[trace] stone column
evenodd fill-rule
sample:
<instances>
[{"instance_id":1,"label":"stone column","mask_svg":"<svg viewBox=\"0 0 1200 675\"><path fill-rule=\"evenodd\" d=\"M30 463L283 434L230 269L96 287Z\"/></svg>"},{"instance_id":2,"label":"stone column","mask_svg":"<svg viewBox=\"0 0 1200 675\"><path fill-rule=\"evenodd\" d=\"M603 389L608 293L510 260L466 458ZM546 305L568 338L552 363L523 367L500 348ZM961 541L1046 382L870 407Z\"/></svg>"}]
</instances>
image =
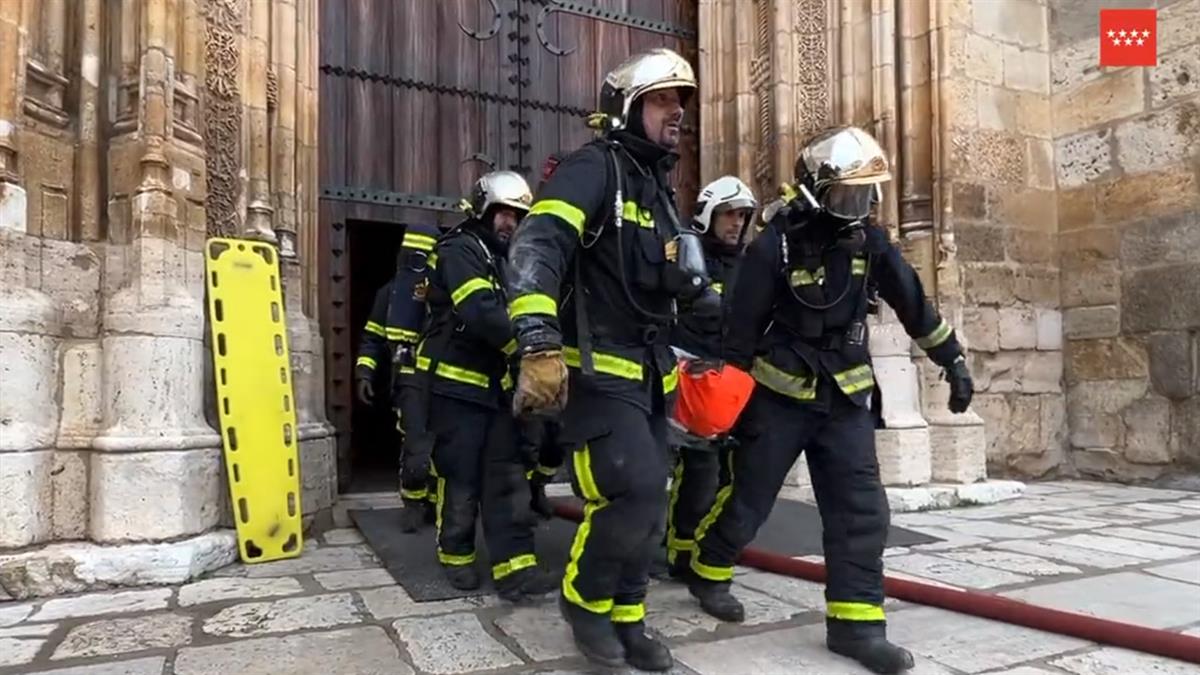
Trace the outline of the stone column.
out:
<instances>
[{"instance_id":1,"label":"stone column","mask_svg":"<svg viewBox=\"0 0 1200 675\"><path fill-rule=\"evenodd\" d=\"M208 357L204 348L203 261L198 251L186 251L187 197L195 188L191 177L204 171L202 151L176 142L174 130L175 62L179 3L173 0L143 0L120 5L121 18L111 17L109 25L120 25L123 76L137 76L139 96L131 115L118 112L114 137L109 143L109 199L110 245L102 332L103 430L93 443L90 537L98 542L169 539L204 532L217 524L219 501L220 438L205 420L203 409L204 363ZM118 171L134 161L137 172Z\"/></svg>"},{"instance_id":2,"label":"stone column","mask_svg":"<svg viewBox=\"0 0 1200 675\"><path fill-rule=\"evenodd\" d=\"M58 421L58 406L55 398L58 373L57 355L62 315L54 303L27 277L27 253L37 242L27 234L28 208L23 178L20 131L24 98L28 30L36 13L28 3L0 2L0 548L25 546L47 540L52 536L52 485L53 449Z\"/></svg>"}]
</instances>

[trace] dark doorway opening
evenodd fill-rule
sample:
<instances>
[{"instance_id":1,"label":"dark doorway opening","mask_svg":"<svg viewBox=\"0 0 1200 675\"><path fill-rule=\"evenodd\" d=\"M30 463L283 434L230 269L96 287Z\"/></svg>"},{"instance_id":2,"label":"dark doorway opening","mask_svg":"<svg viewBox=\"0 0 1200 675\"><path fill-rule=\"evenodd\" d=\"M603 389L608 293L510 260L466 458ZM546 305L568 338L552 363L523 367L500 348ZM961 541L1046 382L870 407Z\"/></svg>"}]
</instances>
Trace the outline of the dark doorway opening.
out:
<instances>
[{"instance_id":1,"label":"dark doorway opening","mask_svg":"<svg viewBox=\"0 0 1200 675\"><path fill-rule=\"evenodd\" d=\"M395 417L391 407L390 386L390 362L380 362L376 369L374 405L367 406L355 397L352 406L350 442L350 475L346 492L398 491L398 461L402 439L395 427ZM405 229L402 224L352 220L347 223L350 293L349 311L354 355L358 354L364 335L364 329L377 291L390 281L395 273L397 256ZM347 360L346 366L353 371L354 358ZM353 372L345 374L352 380Z\"/></svg>"}]
</instances>

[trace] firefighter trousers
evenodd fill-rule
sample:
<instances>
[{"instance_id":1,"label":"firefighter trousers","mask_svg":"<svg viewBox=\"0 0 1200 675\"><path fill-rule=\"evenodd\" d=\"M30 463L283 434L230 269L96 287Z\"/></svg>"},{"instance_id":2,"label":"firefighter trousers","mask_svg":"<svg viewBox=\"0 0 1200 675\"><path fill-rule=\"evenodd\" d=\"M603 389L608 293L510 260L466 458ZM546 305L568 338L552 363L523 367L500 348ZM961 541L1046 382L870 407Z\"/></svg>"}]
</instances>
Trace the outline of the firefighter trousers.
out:
<instances>
[{"instance_id":1,"label":"firefighter trousers","mask_svg":"<svg viewBox=\"0 0 1200 675\"><path fill-rule=\"evenodd\" d=\"M492 566L492 576L497 582L512 573L538 564L534 552L534 520L529 504L529 495L522 462L517 451L515 423L507 407L496 410L477 404L433 394L429 427L435 436L431 470L436 482L437 501L436 506L437 550L439 561L446 566L471 565L476 560L475 541L476 518L482 514L483 533Z\"/></svg>"},{"instance_id":2,"label":"firefighter trousers","mask_svg":"<svg viewBox=\"0 0 1200 675\"><path fill-rule=\"evenodd\" d=\"M428 451L424 449L429 443L421 443L417 437L410 437L406 432L406 423L417 419L419 412L416 408L421 398L419 390L413 387L400 387L395 397L397 420L397 430L401 432L402 442L399 464L400 495L405 506L418 506L424 503L436 504L436 480L430 475L429 468L430 459Z\"/></svg>"},{"instance_id":3,"label":"firefighter trousers","mask_svg":"<svg viewBox=\"0 0 1200 675\"><path fill-rule=\"evenodd\" d=\"M720 485L720 455L717 448L695 448L683 446L679 449L673 473L669 499L666 542L668 563L686 565L695 546L694 533L701 520L709 511L713 504Z\"/></svg>"},{"instance_id":4,"label":"firefighter trousers","mask_svg":"<svg viewBox=\"0 0 1200 675\"><path fill-rule=\"evenodd\" d=\"M890 516L886 494L880 479L874 444L875 420L872 412L835 393L828 411L781 396L762 387L757 387L736 430L740 443L728 455L721 471L731 477L730 483L719 491L715 503L696 530L697 547L690 567L700 578L727 583L733 577L733 565L741 550L754 539L759 527L766 521L790 468L803 450L806 455L823 527L823 544L827 573L826 595L828 617L852 621L883 621L882 557Z\"/></svg>"},{"instance_id":5,"label":"firefighter trousers","mask_svg":"<svg viewBox=\"0 0 1200 675\"><path fill-rule=\"evenodd\" d=\"M574 493L584 500L584 518L576 532L563 581L563 596L570 602L592 612L609 615L614 622L636 622L645 619L644 603L652 559L661 543L665 525L669 452L665 410L660 398L649 413L630 402L579 387L572 391L563 417L562 442L570 449L563 461L568 464Z\"/></svg>"}]
</instances>

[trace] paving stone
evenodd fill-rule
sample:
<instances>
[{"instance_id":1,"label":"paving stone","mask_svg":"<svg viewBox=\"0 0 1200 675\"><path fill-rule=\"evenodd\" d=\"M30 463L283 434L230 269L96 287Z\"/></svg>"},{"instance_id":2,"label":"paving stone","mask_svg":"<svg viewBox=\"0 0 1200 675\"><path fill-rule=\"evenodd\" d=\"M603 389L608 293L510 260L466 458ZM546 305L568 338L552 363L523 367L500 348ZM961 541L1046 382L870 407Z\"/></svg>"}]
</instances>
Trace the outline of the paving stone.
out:
<instances>
[{"instance_id":1,"label":"paving stone","mask_svg":"<svg viewBox=\"0 0 1200 675\"><path fill-rule=\"evenodd\" d=\"M190 644L192 621L191 617L169 613L161 613L141 617L100 620L83 624L72 629L59 645L51 658L58 659L99 656L180 646Z\"/></svg>"},{"instance_id":2,"label":"paving stone","mask_svg":"<svg viewBox=\"0 0 1200 675\"><path fill-rule=\"evenodd\" d=\"M341 590L355 588L364 588L396 585L395 579L383 568L370 569L314 574L315 578L321 586L328 590Z\"/></svg>"},{"instance_id":3,"label":"paving stone","mask_svg":"<svg viewBox=\"0 0 1200 675\"><path fill-rule=\"evenodd\" d=\"M1095 651L1062 657L1051 661L1050 664L1077 675L1111 675L1121 673L1137 673L1141 675L1195 675L1200 668L1195 665L1176 660L1128 650L1110 647L1104 647Z\"/></svg>"},{"instance_id":4,"label":"paving stone","mask_svg":"<svg viewBox=\"0 0 1200 675\"><path fill-rule=\"evenodd\" d=\"M995 671L990 671L985 675L1061 675L1061 671L1053 671L1035 667L1026 666L1022 666L1018 668Z\"/></svg>"},{"instance_id":5,"label":"paving stone","mask_svg":"<svg viewBox=\"0 0 1200 675\"><path fill-rule=\"evenodd\" d=\"M376 619L389 619L422 615L424 616L474 610L497 605L499 600L493 595L489 595L430 602L416 602L399 586L391 586L356 592L363 602L369 613Z\"/></svg>"},{"instance_id":6,"label":"paving stone","mask_svg":"<svg viewBox=\"0 0 1200 675\"><path fill-rule=\"evenodd\" d=\"M1070 486L1061 483L1049 482L1031 482L1026 484L1025 494L1030 496L1063 493L1071 490Z\"/></svg>"},{"instance_id":7,"label":"paving stone","mask_svg":"<svg viewBox=\"0 0 1200 675\"><path fill-rule=\"evenodd\" d=\"M963 562L1006 570L1012 572L1034 576L1055 576L1065 574L1078 574L1082 571L1075 567L1060 564L1034 556L1012 552L977 549L951 551L939 554L940 556Z\"/></svg>"},{"instance_id":8,"label":"paving stone","mask_svg":"<svg viewBox=\"0 0 1200 675\"><path fill-rule=\"evenodd\" d=\"M895 570L889 569L885 567L885 573L886 577L916 582L933 586L956 590L964 590L963 587ZM906 604L889 598L884 603L895 601L897 605Z\"/></svg>"},{"instance_id":9,"label":"paving stone","mask_svg":"<svg viewBox=\"0 0 1200 675\"><path fill-rule=\"evenodd\" d=\"M1164 524L1149 526L1146 529L1162 532L1177 534L1190 537L1200 537L1200 520L1193 520L1178 523Z\"/></svg>"},{"instance_id":10,"label":"paving stone","mask_svg":"<svg viewBox=\"0 0 1200 675\"><path fill-rule=\"evenodd\" d=\"M1200 584L1200 561L1191 561L1156 567L1146 568L1144 571L1157 576L1196 584Z\"/></svg>"},{"instance_id":11,"label":"paving stone","mask_svg":"<svg viewBox=\"0 0 1200 675\"><path fill-rule=\"evenodd\" d=\"M279 578L250 579L240 578L220 578L208 579L185 585L179 589L179 605L185 607L201 604L240 599L250 599L297 594L302 592L303 588L298 580L288 577Z\"/></svg>"},{"instance_id":12,"label":"paving stone","mask_svg":"<svg viewBox=\"0 0 1200 675\"><path fill-rule=\"evenodd\" d=\"M1105 569L1111 569L1145 563L1147 559L1067 545L1058 540L1009 540L989 545L989 548L1001 549L1025 553L1069 564Z\"/></svg>"},{"instance_id":13,"label":"paving stone","mask_svg":"<svg viewBox=\"0 0 1200 675\"><path fill-rule=\"evenodd\" d=\"M166 659L160 656L87 665L57 669L46 671L39 671L36 675L162 675Z\"/></svg>"},{"instance_id":14,"label":"paving stone","mask_svg":"<svg viewBox=\"0 0 1200 675\"><path fill-rule=\"evenodd\" d=\"M1104 618L1157 628L1184 626L1195 623L1200 602L1200 586L1133 572L1119 572L1095 577L1059 582L1003 593L1002 595L1053 608L1084 613Z\"/></svg>"},{"instance_id":15,"label":"paving stone","mask_svg":"<svg viewBox=\"0 0 1200 675\"><path fill-rule=\"evenodd\" d=\"M350 593L343 593L284 599L271 602L247 603L226 608L204 622L203 631L211 635L245 637L315 628L326 628L359 622L360 616Z\"/></svg>"},{"instance_id":16,"label":"paving stone","mask_svg":"<svg viewBox=\"0 0 1200 675\"><path fill-rule=\"evenodd\" d=\"M290 576L309 573L374 568L380 565L369 548L365 546L335 546L311 551L307 550L298 558L248 565L240 564L232 565L214 574L215 577L239 576L256 578Z\"/></svg>"},{"instance_id":17,"label":"paving stone","mask_svg":"<svg viewBox=\"0 0 1200 675\"><path fill-rule=\"evenodd\" d=\"M933 543L916 545L911 548L915 550L942 550L987 544L990 540L985 538L968 535L941 527L933 526L929 527L914 527L906 528L943 540Z\"/></svg>"},{"instance_id":18,"label":"paving stone","mask_svg":"<svg viewBox=\"0 0 1200 675\"><path fill-rule=\"evenodd\" d=\"M1183 634L1200 637L1200 626L1198 626L1182 631Z\"/></svg>"},{"instance_id":19,"label":"paving stone","mask_svg":"<svg viewBox=\"0 0 1200 675\"><path fill-rule=\"evenodd\" d=\"M519 607L493 622L503 633L512 638L526 655L534 661L546 661L578 655L570 630L566 622L562 619L555 606L552 604L538 607Z\"/></svg>"},{"instance_id":20,"label":"paving stone","mask_svg":"<svg viewBox=\"0 0 1200 675\"><path fill-rule=\"evenodd\" d=\"M347 528L328 530L323 536L324 543L328 545L344 545L359 544L365 541L362 535L357 529Z\"/></svg>"},{"instance_id":21,"label":"paving stone","mask_svg":"<svg viewBox=\"0 0 1200 675\"><path fill-rule=\"evenodd\" d=\"M1200 548L1200 537L1192 537L1151 530L1128 527L1115 527L1095 531L1096 535L1104 535L1153 543L1190 548Z\"/></svg>"},{"instance_id":22,"label":"paving stone","mask_svg":"<svg viewBox=\"0 0 1200 675\"><path fill-rule=\"evenodd\" d=\"M148 590L94 593L75 597L51 599L45 602L39 612L32 617L31 621L38 622L99 615L149 611L165 609L173 591L168 588L158 588Z\"/></svg>"},{"instance_id":23,"label":"paving stone","mask_svg":"<svg viewBox=\"0 0 1200 675\"><path fill-rule=\"evenodd\" d=\"M1006 667L1084 647L1091 643L1074 638L934 608L921 607L894 614L888 623L889 639L929 659L967 673L977 673Z\"/></svg>"},{"instance_id":24,"label":"paving stone","mask_svg":"<svg viewBox=\"0 0 1200 675\"><path fill-rule=\"evenodd\" d=\"M903 513L897 514L891 517L891 521L894 525L906 528L914 526L940 526L963 523L964 519L940 513L920 512L913 513Z\"/></svg>"},{"instance_id":25,"label":"paving stone","mask_svg":"<svg viewBox=\"0 0 1200 675\"><path fill-rule=\"evenodd\" d=\"M381 627L369 626L331 631L236 641L214 646L184 648L180 650L174 664L174 675L273 675L284 673L291 675L412 675L414 670L401 659L398 648Z\"/></svg>"},{"instance_id":26,"label":"paving stone","mask_svg":"<svg viewBox=\"0 0 1200 675\"><path fill-rule=\"evenodd\" d=\"M0 627L10 626L21 622L25 620L33 613L34 605L30 604L19 604L21 605L0 606Z\"/></svg>"},{"instance_id":27,"label":"paving stone","mask_svg":"<svg viewBox=\"0 0 1200 675\"><path fill-rule=\"evenodd\" d=\"M46 640L42 639L22 639L5 637L0 639L0 667L22 665L28 663L34 659Z\"/></svg>"},{"instance_id":28,"label":"paving stone","mask_svg":"<svg viewBox=\"0 0 1200 675\"><path fill-rule=\"evenodd\" d=\"M686 587L680 584L661 584L652 588L647 600L647 626L668 638L684 637L698 631L714 631L723 623L701 611L698 601L690 595ZM730 591L744 604L745 611L744 627L782 622L806 611L812 611L811 607L794 605L743 586L739 583L734 583Z\"/></svg>"},{"instance_id":29,"label":"paving stone","mask_svg":"<svg viewBox=\"0 0 1200 675\"><path fill-rule=\"evenodd\" d=\"M1143 502L1129 505L1139 510L1155 513L1168 514L1178 518L1195 516L1195 510L1172 503L1168 502Z\"/></svg>"},{"instance_id":30,"label":"paving stone","mask_svg":"<svg viewBox=\"0 0 1200 675\"><path fill-rule=\"evenodd\" d=\"M829 652L824 645L824 625L820 624L774 631L749 636L690 644L673 649L676 660L701 675L726 675L732 673L740 675L775 675L781 673L820 673L824 675L861 675L864 671L857 663ZM917 658L916 666L905 675L949 675L951 671L926 659Z\"/></svg>"},{"instance_id":31,"label":"paving stone","mask_svg":"<svg viewBox=\"0 0 1200 675\"><path fill-rule=\"evenodd\" d=\"M1127 505L1118 505L1116 506L1095 507L1079 510L1073 514L1084 518L1104 520L1116 525L1136 525L1158 520L1164 520L1172 518L1164 514L1144 511L1132 508Z\"/></svg>"},{"instance_id":32,"label":"paving stone","mask_svg":"<svg viewBox=\"0 0 1200 675\"><path fill-rule=\"evenodd\" d=\"M46 624L26 624L0 629L0 637L22 638L23 637L44 637L48 636L57 628L59 624L51 623Z\"/></svg>"},{"instance_id":33,"label":"paving stone","mask_svg":"<svg viewBox=\"0 0 1200 675\"><path fill-rule=\"evenodd\" d=\"M1031 538L1052 535L1053 531L1032 527L999 522L983 521L978 521L967 523L946 525L947 529L971 536L995 539L1018 539Z\"/></svg>"},{"instance_id":34,"label":"paving stone","mask_svg":"<svg viewBox=\"0 0 1200 675\"><path fill-rule=\"evenodd\" d=\"M1099 520L1056 515L1034 515L1017 519L1016 522L1038 527L1055 530L1082 530L1109 526L1110 523Z\"/></svg>"},{"instance_id":35,"label":"paving stone","mask_svg":"<svg viewBox=\"0 0 1200 675\"><path fill-rule=\"evenodd\" d=\"M823 611L825 603L823 584L760 571L755 571L738 578L738 583L752 589L776 598L798 608L819 611Z\"/></svg>"},{"instance_id":36,"label":"paving stone","mask_svg":"<svg viewBox=\"0 0 1200 675\"><path fill-rule=\"evenodd\" d=\"M1093 494L1097 496L1124 502L1138 502L1158 500L1175 500L1195 497L1195 493L1185 491L1133 486L1108 484L1096 490Z\"/></svg>"},{"instance_id":37,"label":"paving stone","mask_svg":"<svg viewBox=\"0 0 1200 675\"><path fill-rule=\"evenodd\" d=\"M1165 560L1195 555L1195 551L1181 548L1113 537L1107 537L1096 534L1077 534L1053 540L1069 545L1112 553L1126 554L1151 560Z\"/></svg>"},{"instance_id":38,"label":"paving stone","mask_svg":"<svg viewBox=\"0 0 1200 675\"><path fill-rule=\"evenodd\" d=\"M443 673L463 673L475 670L490 670L523 664L522 660L489 635L474 614L458 613L432 617L416 617L397 620L393 625L399 637L405 644L415 666L422 671L438 674Z\"/></svg>"},{"instance_id":39,"label":"paving stone","mask_svg":"<svg viewBox=\"0 0 1200 675\"><path fill-rule=\"evenodd\" d=\"M888 559L887 569L896 569L925 578L933 579L959 586L974 588L984 588L1023 583L1031 581L1029 577L1001 570L923 554L914 554Z\"/></svg>"}]
</instances>

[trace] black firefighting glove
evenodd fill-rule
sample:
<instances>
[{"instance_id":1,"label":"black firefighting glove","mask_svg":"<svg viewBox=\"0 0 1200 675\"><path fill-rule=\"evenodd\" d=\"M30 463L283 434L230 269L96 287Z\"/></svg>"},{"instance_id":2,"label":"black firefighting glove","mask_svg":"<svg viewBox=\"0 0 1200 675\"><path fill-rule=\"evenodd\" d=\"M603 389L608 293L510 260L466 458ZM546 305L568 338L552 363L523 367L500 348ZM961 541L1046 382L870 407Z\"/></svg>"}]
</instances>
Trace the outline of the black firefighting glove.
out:
<instances>
[{"instance_id":1,"label":"black firefighting glove","mask_svg":"<svg viewBox=\"0 0 1200 675\"><path fill-rule=\"evenodd\" d=\"M950 386L949 408L952 413L959 414L967 410L972 400L973 394L973 382L964 357L960 355L944 372L944 377Z\"/></svg>"},{"instance_id":2,"label":"black firefighting glove","mask_svg":"<svg viewBox=\"0 0 1200 675\"><path fill-rule=\"evenodd\" d=\"M368 375L367 377L358 377L355 384L357 397L359 401L368 406L373 405L374 396L375 396L371 379Z\"/></svg>"}]
</instances>

